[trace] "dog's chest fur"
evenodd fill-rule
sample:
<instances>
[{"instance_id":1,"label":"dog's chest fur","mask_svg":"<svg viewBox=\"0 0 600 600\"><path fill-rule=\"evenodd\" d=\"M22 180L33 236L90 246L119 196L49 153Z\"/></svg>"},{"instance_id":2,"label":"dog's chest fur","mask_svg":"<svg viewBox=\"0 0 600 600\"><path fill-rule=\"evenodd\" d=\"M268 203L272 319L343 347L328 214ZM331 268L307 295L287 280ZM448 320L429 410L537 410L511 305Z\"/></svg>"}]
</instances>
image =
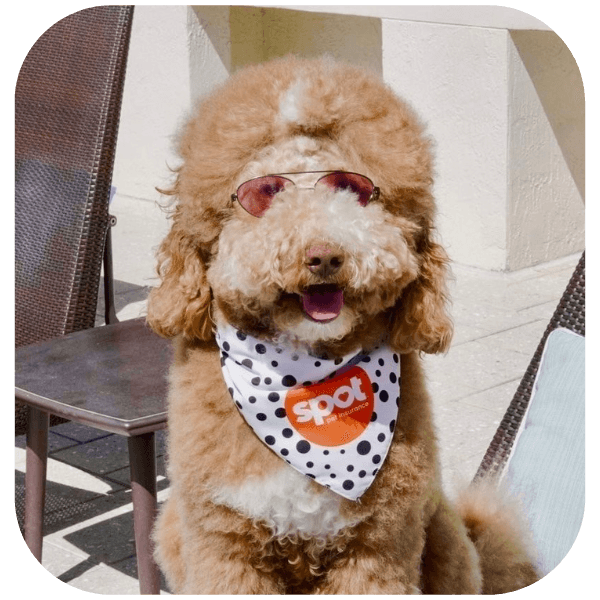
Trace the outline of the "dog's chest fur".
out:
<instances>
[{"instance_id":1,"label":"dog's chest fur","mask_svg":"<svg viewBox=\"0 0 600 600\"><path fill-rule=\"evenodd\" d=\"M261 522L270 529L275 537L298 536L305 539L308 537L321 539L325 541L335 537L343 528L356 524L356 521L344 516L341 509L344 499L327 489L318 489L303 475L282 462L281 468L263 478L250 478L236 485L224 485L212 492L212 502L229 506L251 519Z\"/></svg>"}]
</instances>

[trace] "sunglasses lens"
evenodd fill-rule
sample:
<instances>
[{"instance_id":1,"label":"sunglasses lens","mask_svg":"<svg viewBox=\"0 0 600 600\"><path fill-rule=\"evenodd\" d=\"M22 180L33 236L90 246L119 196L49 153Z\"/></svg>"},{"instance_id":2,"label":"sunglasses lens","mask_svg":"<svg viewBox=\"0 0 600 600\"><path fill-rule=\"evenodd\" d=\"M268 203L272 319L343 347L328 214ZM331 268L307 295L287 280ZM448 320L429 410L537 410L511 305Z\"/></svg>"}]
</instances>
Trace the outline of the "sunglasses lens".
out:
<instances>
[{"instance_id":1,"label":"sunglasses lens","mask_svg":"<svg viewBox=\"0 0 600 600\"><path fill-rule=\"evenodd\" d=\"M367 205L373 194L375 186L368 178L359 174L343 172L334 172L320 179L319 182L326 185L330 188L337 191L343 190L347 190L358 196L358 202L363 206Z\"/></svg>"},{"instance_id":2,"label":"sunglasses lens","mask_svg":"<svg viewBox=\"0 0 600 600\"><path fill-rule=\"evenodd\" d=\"M275 195L285 189L286 185L290 183L290 180L277 176L264 176L246 182L239 187L237 191L237 197L239 202L246 211L252 215L260 218L269 208Z\"/></svg>"}]
</instances>

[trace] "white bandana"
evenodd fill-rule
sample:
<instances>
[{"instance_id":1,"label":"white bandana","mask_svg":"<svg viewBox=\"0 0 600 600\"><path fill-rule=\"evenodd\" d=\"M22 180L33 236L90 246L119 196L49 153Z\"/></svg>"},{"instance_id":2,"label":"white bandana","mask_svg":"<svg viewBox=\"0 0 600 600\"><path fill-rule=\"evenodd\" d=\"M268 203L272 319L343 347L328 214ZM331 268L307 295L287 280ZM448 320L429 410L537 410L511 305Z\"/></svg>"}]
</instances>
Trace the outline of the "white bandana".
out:
<instances>
[{"instance_id":1,"label":"white bandana","mask_svg":"<svg viewBox=\"0 0 600 600\"><path fill-rule=\"evenodd\" d=\"M360 352L332 360L315 357L304 350L258 340L229 326L218 329L216 339L221 351L222 372L230 393L241 414L256 434L266 445L294 468L347 499L357 500L372 483L388 453L396 421L400 399L400 356L386 347L377 348L368 355Z\"/></svg>"}]
</instances>

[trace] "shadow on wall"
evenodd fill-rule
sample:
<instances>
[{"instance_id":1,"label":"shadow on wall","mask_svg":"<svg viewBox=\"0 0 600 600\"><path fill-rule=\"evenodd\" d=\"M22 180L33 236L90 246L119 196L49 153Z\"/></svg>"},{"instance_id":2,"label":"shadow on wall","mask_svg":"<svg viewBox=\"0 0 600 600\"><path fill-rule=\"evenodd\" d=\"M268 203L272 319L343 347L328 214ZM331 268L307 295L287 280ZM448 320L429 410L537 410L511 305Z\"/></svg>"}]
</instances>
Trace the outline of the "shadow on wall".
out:
<instances>
[{"instance_id":1,"label":"shadow on wall","mask_svg":"<svg viewBox=\"0 0 600 600\"><path fill-rule=\"evenodd\" d=\"M418 111L436 141L437 193L440 200L439 229L454 260L477 267L513 271L577 252L584 246L584 96L580 73L571 53L554 31L492 29L374 18L283 9L236 6L189 6L187 25L194 42L190 58L190 90L193 103L240 68L292 53L308 58L325 55L365 68L384 78L393 88L401 87L402 95L420 107ZM470 226L472 235L464 236L465 222Z\"/></svg>"},{"instance_id":2,"label":"shadow on wall","mask_svg":"<svg viewBox=\"0 0 600 600\"><path fill-rule=\"evenodd\" d=\"M292 53L307 57L316 57L326 54L340 60L364 67L378 74L382 75L382 28L380 19L333 14L322 14L283 9L236 6L194 6L194 11L224 66L231 73L248 64L254 64Z\"/></svg>"},{"instance_id":3,"label":"shadow on wall","mask_svg":"<svg viewBox=\"0 0 600 600\"><path fill-rule=\"evenodd\" d=\"M291 53L307 57L315 57L327 54L337 59L362 66L382 76L382 25L380 19L337 14L326 14L283 9L240 6L193 6L194 12L229 75L248 64L255 64ZM513 30L509 33L535 89L580 195L584 198L584 156L580 149L584 147L584 90L578 67L571 53L560 37L552 31Z\"/></svg>"},{"instance_id":4,"label":"shadow on wall","mask_svg":"<svg viewBox=\"0 0 600 600\"><path fill-rule=\"evenodd\" d=\"M585 198L584 167L584 139L585 119L584 110L585 106L583 82L576 62L570 51L559 36L551 31L511 31L511 38L534 87L567 165L582 199Z\"/></svg>"},{"instance_id":5,"label":"shadow on wall","mask_svg":"<svg viewBox=\"0 0 600 600\"><path fill-rule=\"evenodd\" d=\"M145 302L151 289L151 286L140 286L127 282L118 280L114 280L114 293L115 311L117 314L129 305L138 305L132 306L131 315L127 316L118 316L119 320L123 320L145 316ZM105 324L105 308L104 287L103 278L100 279L99 289L96 313L96 327Z\"/></svg>"}]
</instances>

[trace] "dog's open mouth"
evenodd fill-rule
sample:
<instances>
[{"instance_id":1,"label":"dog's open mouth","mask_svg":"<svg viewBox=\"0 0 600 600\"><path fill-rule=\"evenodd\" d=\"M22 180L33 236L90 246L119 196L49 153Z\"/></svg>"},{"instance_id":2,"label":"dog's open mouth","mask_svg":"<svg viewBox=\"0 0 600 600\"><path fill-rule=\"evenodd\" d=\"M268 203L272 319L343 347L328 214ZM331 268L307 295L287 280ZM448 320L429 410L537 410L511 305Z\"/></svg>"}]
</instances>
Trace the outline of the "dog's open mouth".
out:
<instances>
[{"instance_id":1,"label":"dog's open mouth","mask_svg":"<svg viewBox=\"0 0 600 600\"><path fill-rule=\"evenodd\" d=\"M342 309L344 302L344 295L342 290L335 285L324 284L311 286L301 293L301 299L303 308L307 316L314 321L322 323L326 323L331 321L338 317Z\"/></svg>"}]
</instances>

